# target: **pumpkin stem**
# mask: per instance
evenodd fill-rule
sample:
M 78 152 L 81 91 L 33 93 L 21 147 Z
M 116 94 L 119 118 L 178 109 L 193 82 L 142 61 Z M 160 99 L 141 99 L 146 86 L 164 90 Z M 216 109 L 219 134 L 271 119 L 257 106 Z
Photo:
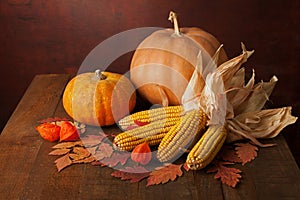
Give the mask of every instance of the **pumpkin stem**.
M 170 11 L 168 20 L 170 20 L 174 25 L 174 31 L 177 36 L 180 36 L 181 35 L 179 29 L 178 21 L 177 20 L 177 16 L 175 12 L 171 11 Z
M 104 72 L 100 72 L 102 71 L 98 69 L 98 70 L 95 71 L 95 73 L 96 77 L 100 80 L 105 80 L 107 77 L 102 73 Z

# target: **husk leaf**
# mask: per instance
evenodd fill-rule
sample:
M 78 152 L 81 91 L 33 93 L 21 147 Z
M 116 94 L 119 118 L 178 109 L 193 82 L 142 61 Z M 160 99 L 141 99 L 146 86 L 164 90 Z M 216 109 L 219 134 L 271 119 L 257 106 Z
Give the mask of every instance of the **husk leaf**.
M 255 74 L 253 69 L 252 77 L 245 84 L 245 69 L 241 67 L 253 53 L 255 51 L 247 51 L 245 46 L 242 42 L 242 54 L 222 64 L 216 69 L 213 64 L 218 57 L 218 51 L 207 66 L 203 69 L 202 62 L 201 52 L 199 53 L 197 66 L 182 99 L 186 110 L 197 109 L 202 109 L 209 118 L 208 125 L 215 124 L 225 124 L 229 132 L 227 138 L 227 142 L 231 142 L 247 138 L 260 147 L 272 146 L 274 144 L 262 144 L 256 139 L 261 138 L 272 138 L 277 136 L 283 128 L 296 122 L 297 118 L 291 115 L 291 107 L 287 107 L 272 109 L 263 109 L 271 94 L 278 80 L 276 76 L 272 77 L 269 82 L 261 82 L 255 85 Z M 205 85 L 199 85 L 200 78 L 205 80 Z
M 241 114 L 232 119 L 227 119 L 227 125 L 229 132 L 227 139 L 227 142 L 231 142 L 243 139 L 243 138 L 247 138 L 256 144 L 260 146 L 266 146 L 258 142 L 255 138 L 273 138 L 277 136 L 283 128 L 287 126 L 296 122 L 297 118 L 291 115 L 292 107 L 284 107 L 282 108 L 272 109 L 268 109 L 250 112 L 244 113 Z

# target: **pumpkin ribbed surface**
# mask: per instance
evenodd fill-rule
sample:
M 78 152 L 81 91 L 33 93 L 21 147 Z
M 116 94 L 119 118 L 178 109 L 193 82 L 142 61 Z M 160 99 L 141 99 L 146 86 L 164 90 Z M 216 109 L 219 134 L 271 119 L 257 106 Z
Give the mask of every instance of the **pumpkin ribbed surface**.
M 180 28 L 180 34 L 176 34 L 173 29 L 165 29 L 156 31 L 149 36 L 140 43 L 135 52 L 132 59 L 130 69 L 131 69 L 130 78 L 135 85 L 142 96 L 153 104 L 162 104 L 162 98 L 160 94 L 162 90 L 167 96 L 169 105 L 177 105 L 181 103 L 181 98 L 191 77 L 197 63 L 197 57 L 200 50 L 203 58 L 203 66 L 205 66 L 210 62 L 212 57 L 220 46 L 220 42 L 211 34 L 197 27 L 193 27 L 191 28 Z M 221 49 L 217 66 L 227 60 L 227 56 L 224 49 Z M 204 79 L 201 83 L 198 84 L 204 86 Z
M 94 73 L 86 73 L 78 75 L 69 82 L 65 89 L 63 97 L 63 105 L 67 113 L 75 120 L 89 125 L 100 126 L 104 126 L 111 125 L 132 111 L 135 105 L 136 99 L 135 89 L 129 79 L 119 74 L 107 72 L 101 72 L 106 77 L 104 80 L 100 80 Z

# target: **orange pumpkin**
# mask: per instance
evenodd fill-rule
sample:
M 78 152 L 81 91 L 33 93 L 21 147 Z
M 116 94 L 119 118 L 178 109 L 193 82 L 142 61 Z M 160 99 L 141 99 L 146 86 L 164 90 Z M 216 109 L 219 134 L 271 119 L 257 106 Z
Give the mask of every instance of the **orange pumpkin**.
M 168 105 L 177 105 L 181 103 L 181 98 L 195 68 L 199 51 L 201 51 L 204 67 L 210 60 L 220 46 L 219 41 L 212 35 L 199 28 L 194 27 L 188 28 L 183 28 L 179 29 L 176 14 L 172 12 L 170 12 L 169 20 L 174 21 L 174 29 L 167 29 L 159 30 L 154 32 L 139 44 L 132 58 L 130 69 L 130 78 L 137 88 L 138 92 L 152 104 L 162 104 L 162 96 L 168 98 Z M 227 60 L 227 56 L 223 48 L 221 49 L 219 55 L 218 65 Z M 204 87 L 204 81 L 203 79 L 199 86 Z
M 76 76 L 66 86 L 63 96 L 63 106 L 67 113 L 75 120 L 85 124 L 97 126 L 103 126 L 112 125 L 133 110 L 136 102 L 136 95 L 134 87 L 128 78 L 120 74 L 108 72 L 101 72 L 97 70 L 95 73 L 84 73 Z

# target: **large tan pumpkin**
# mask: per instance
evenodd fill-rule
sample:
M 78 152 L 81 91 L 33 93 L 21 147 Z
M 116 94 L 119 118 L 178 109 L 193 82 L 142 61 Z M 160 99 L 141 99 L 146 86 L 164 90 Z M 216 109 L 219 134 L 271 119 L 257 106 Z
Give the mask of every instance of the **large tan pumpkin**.
M 131 62 L 130 71 L 130 77 L 132 81 L 141 95 L 143 97 L 153 104 L 163 104 L 162 100 L 162 96 L 167 97 L 168 101 L 168 105 L 177 105 L 181 103 L 181 98 L 191 77 L 197 62 L 197 57 L 200 50 L 203 58 L 203 67 L 207 64 L 220 46 L 220 42 L 212 35 L 199 28 L 194 27 L 178 29 L 178 24 L 175 13 L 170 12 L 169 20 L 174 21 L 174 29 L 165 29 L 156 31 L 149 36 L 143 41 L 139 45 L 134 54 Z M 218 65 L 227 60 L 227 56 L 224 50 L 222 48 L 219 55 Z M 199 84 L 199 88 L 204 86 L 204 79 Z
M 63 96 L 63 106 L 67 113 L 75 120 L 85 124 L 97 126 L 103 126 L 112 125 L 133 110 L 136 102 L 136 95 L 134 86 L 128 78 L 117 73 L 103 72 L 96 71 L 96 73 L 84 73 L 76 76 L 66 86 Z

